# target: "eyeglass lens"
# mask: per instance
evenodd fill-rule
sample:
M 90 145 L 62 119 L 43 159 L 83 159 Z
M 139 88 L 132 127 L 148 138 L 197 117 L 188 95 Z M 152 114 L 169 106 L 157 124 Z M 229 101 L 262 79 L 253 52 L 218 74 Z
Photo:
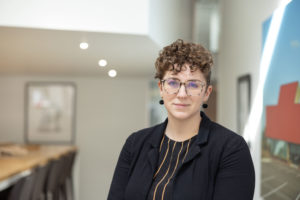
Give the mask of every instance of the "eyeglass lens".
M 186 92 L 190 95 L 194 96 L 195 95 L 200 95 L 201 91 L 202 93 L 203 83 L 200 81 L 195 80 L 192 80 L 188 81 L 184 82 L 186 83 L 182 83 L 184 85 L 185 85 Z M 181 82 L 179 80 L 173 79 L 166 79 L 165 82 L 164 87 L 167 92 L 173 94 L 178 92 L 180 88 L 181 85 Z

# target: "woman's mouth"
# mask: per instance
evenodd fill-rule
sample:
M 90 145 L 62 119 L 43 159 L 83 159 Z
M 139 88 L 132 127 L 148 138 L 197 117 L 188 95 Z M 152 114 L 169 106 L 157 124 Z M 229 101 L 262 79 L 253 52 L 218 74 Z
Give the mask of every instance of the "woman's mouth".
M 188 104 L 176 103 L 172 104 L 176 106 L 174 107 L 180 108 L 184 108 L 190 105 Z

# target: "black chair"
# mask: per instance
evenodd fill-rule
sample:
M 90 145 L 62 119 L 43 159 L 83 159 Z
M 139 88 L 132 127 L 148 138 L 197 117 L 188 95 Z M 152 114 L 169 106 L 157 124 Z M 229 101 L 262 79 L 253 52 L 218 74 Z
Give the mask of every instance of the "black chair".
M 37 175 L 34 185 L 34 188 L 32 193 L 31 200 L 40 200 L 45 198 L 45 194 L 43 192 L 44 187 L 45 187 L 47 175 L 49 171 L 51 165 L 47 164 L 43 166 L 39 166 L 36 171 Z
M 63 163 L 63 168 L 61 174 L 61 176 L 59 178 L 59 200 L 66 200 L 67 198 L 66 186 L 66 182 L 68 174 L 69 167 L 70 163 L 70 159 L 71 159 L 69 154 L 67 154 L 63 156 L 59 159 L 62 159 L 64 164 Z
M 74 198 L 73 181 L 73 169 L 76 156 L 76 151 L 72 152 L 70 152 L 70 153 L 66 155 L 66 159 L 65 160 L 66 162 L 64 170 L 64 177 L 62 177 L 61 182 L 61 190 L 65 200 L 73 200 Z
M 3 200 L 7 200 L 8 199 L 8 195 L 9 195 L 12 188 L 13 187 L 9 187 L 1 191 L 0 192 L 0 199 Z
M 60 177 L 62 176 L 64 168 L 64 164 L 65 160 L 60 158 L 61 159 L 56 160 L 52 160 L 49 164 L 50 165 L 48 174 L 47 175 L 46 183 L 44 189 L 45 199 L 48 200 L 59 200 L 59 195 Z
M 22 178 L 18 181 L 17 181 L 15 185 L 13 185 L 8 196 L 7 200 L 31 200 L 31 196 L 34 188 L 34 182 L 36 181 L 37 175 L 35 168 L 34 170 L 32 170 L 31 174 L 27 176 Z

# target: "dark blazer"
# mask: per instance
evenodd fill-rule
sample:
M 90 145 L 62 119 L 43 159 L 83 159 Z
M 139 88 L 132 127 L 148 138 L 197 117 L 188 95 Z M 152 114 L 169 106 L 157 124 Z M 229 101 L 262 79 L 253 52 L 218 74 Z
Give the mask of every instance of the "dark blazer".
M 199 131 L 194 144 L 191 148 L 182 166 L 175 175 L 172 187 L 172 200 L 252 200 L 255 186 L 255 176 L 254 167 L 248 147 L 245 141 L 242 137 L 218 124 L 213 122 L 201 111 L 202 119 L 200 125 Z M 108 200 L 145 200 L 151 187 L 152 179 L 158 164 L 159 150 L 159 146 L 167 124 L 167 119 L 165 122 L 156 126 L 138 131 L 130 135 L 127 139 L 120 154 L 109 191 Z

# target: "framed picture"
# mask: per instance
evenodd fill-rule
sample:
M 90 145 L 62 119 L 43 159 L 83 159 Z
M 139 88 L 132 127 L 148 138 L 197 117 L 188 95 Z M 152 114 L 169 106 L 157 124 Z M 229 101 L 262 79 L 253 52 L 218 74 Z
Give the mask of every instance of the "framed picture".
M 247 121 L 248 117 L 250 113 L 251 99 L 251 78 L 250 74 L 246 74 L 248 75 L 241 76 L 238 78 L 237 85 L 237 129 L 238 133 L 242 135 L 243 133 L 244 128 Z
M 75 101 L 76 89 L 75 84 L 67 82 L 29 82 L 26 84 L 25 101 L 25 139 L 27 143 L 61 143 L 70 144 L 74 143 L 75 119 Z

